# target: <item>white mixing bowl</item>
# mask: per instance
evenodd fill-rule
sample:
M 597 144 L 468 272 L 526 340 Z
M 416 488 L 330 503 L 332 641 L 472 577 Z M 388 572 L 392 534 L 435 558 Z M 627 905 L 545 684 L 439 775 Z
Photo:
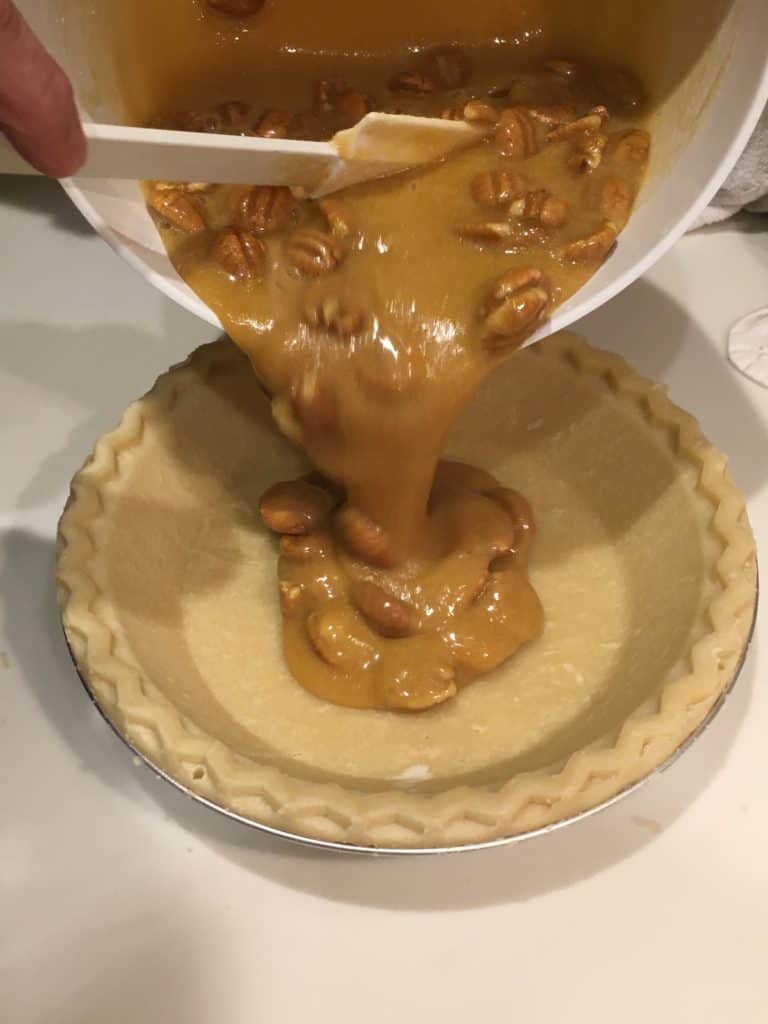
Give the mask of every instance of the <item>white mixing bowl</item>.
M 652 120 L 653 150 L 651 165 L 637 210 L 613 255 L 585 287 L 559 308 L 537 337 L 567 326 L 601 305 L 646 271 L 695 220 L 726 176 L 747 141 L 768 96 L 768 2 L 764 0 L 622 0 L 637 9 L 637 35 L 631 63 L 654 88 L 656 104 Z M 128 262 L 165 294 L 211 324 L 218 325 L 217 319 L 179 277 L 167 258 L 136 181 L 73 180 L 64 185 L 70 197 L 94 228 Z M 108 49 L 92 24 L 96 18 L 108 25 L 110 1 L 95 6 L 87 0 L 16 0 L 72 76 L 85 117 L 120 122 L 120 106 Z M 627 35 L 616 9 L 623 5 L 602 0 L 541 0 L 546 5 L 566 4 L 565 20 L 573 37 L 572 52 L 618 53 L 627 49 L 617 34 Z M 511 5 L 505 0 L 478 0 L 472 7 L 474 17 L 478 3 L 486 10 L 482 33 L 509 34 Z M 286 51 L 301 45 L 302 21 L 289 10 L 302 0 L 283 0 L 264 9 L 272 18 L 284 18 Z M 395 1 L 396 19 L 412 20 L 413 37 L 423 41 L 435 19 L 424 15 L 427 6 Z M 373 44 L 384 50 L 394 42 L 391 17 Z M 399 35 L 408 37 L 409 25 L 403 25 Z M 355 0 L 335 0 L 338 6 Z M 559 48 L 565 53 L 570 38 Z M 573 16 L 582 6 L 583 16 Z

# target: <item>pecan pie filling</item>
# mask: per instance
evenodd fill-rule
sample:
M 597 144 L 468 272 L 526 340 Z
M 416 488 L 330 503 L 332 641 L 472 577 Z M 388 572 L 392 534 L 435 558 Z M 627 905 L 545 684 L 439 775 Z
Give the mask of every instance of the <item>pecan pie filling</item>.
M 153 123 L 171 127 L 283 138 L 326 139 L 375 110 L 465 119 L 488 129 L 482 141 L 432 166 L 314 200 L 285 188 L 148 182 L 148 203 L 175 266 L 249 357 L 282 431 L 305 451 L 317 472 L 270 488 L 260 500 L 261 519 L 280 538 L 278 569 L 286 661 L 297 682 L 318 696 L 348 707 L 423 710 L 451 699 L 463 685 L 502 663 L 543 629 L 543 610 L 528 577 L 527 558 L 536 528 L 528 501 L 483 470 L 439 459 L 448 431 L 488 373 L 522 344 L 560 304 L 586 282 L 610 253 L 630 214 L 647 164 L 650 141 L 642 126 L 644 96 L 641 86 L 627 73 L 557 58 L 503 75 L 498 62 L 451 47 L 411 55 L 389 75 L 357 87 L 352 76 L 322 80 L 303 109 L 262 109 L 238 100 L 191 113 L 160 113 Z M 261 3 L 208 0 L 213 8 L 237 17 L 258 12 Z

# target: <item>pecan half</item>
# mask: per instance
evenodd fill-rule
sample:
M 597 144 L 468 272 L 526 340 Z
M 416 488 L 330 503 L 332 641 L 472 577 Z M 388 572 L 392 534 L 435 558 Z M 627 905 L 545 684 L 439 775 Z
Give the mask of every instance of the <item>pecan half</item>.
M 435 663 L 427 666 L 415 673 L 407 669 L 403 669 L 393 677 L 385 679 L 378 684 L 378 695 L 383 705 L 390 708 L 405 711 L 421 711 L 443 703 L 456 695 L 455 669 L 452 665 Z
M 395 561 L 390 542 L 386 532 L 354 505 L 346 504 L 340 509 L 335 518 L 336 526 L 343 543 L 353 556 L 372 565 L 385 568 L 393 566 Z
M 467 224 L 458 228 L 458 233 L 463 239 L 479 243 L 496 243 L 510 238 L 514 232 L 513 225 L 508 221 L 488 221 Z
M 316 87 L 316 104 L 322 110 L 328 113 L 335 113 L 342 116 L 345 121 L 351 125 L 356 123 L 364 117 L 372 108 L 371 101 L 361 92 L 349 86 L 343 78 L 321 80 Z
M 496 281 L 488 303 L 490 310 L 485 317 L 485 324 L 489 332 L 485 340 L 485 347 L 492 352 L 518 346 L 535 329 L 544 318 L 551 300 L 551 289 L 545 276 L 537 268 L 522 268 L 509 271 Z
M 280 534 L 301 535 L 311 532 L 326 518 L 336 501 L 329 492 L 302 479 L 274 484 L 260 498 L 259 511 L 263 522 L 272 531 Z
M 501 155 L 510 157 L 523 158 L 531 155 L 537 151 L 537 144 L 534 124 L 527 111 L 524 107 L 519 106 L 502 110 L 495 132 L 495 143 Z
M 288 240 L 286 246 L 286 258 L 291 267 L 301 276 L 316 277 L 329 273 L 337 267 L 341 260 L 342 254 L 336 241 L 330 233 L 311 229 L 303 229 L 294 233 Z
M 318 204 L 333 238 L 346 242 L 354 235 L 354 217 L 351 206 L 345 201 L 334 197 L 321 199 Z
M 519 218 L 537 223 L 544 227 L 556 228 L 561 226 L 568 220 L 568 207 L 565 201 L 552 195 L 544 189 L 536 189 L 517 196 L 510 205 L 509 210 L 510 216 Z
M 490 170 L 479 173 L 472 179 L 470 187 L 473 198 L 481 205 L 492 206 L 503 206 L 509 203 L 512 198 L 525 190 L 525 179 L 520 175 L 504 170 Z
M 303 562 L 327 557 L 330 552 L 330 538 L 323 530 L 315 533 L 304 535 L 283 534 L 280 539 L 280 550 L 281 556 L 291 561 Z
M 296 202 L 289 188 L 269 186 L 255 186 L 244 195 L 239 203 L 238 218 L 240 226 L 257 234 L 267 234 L 279 231 L 287 225 L 296 207 Z
M 504 301 L 515 293 L 530 286 L 540 286 L 548 290 L 547 278 L 539 268 L 528 267 L 526 268 L 516 268 L 505 273 L 497 280 L 491 293 L 491 302 L 498 303 Z
M 498 123 L 500 113 L 497 106 L 487 100 L 473 99 L 468 101 L 455 104 L 445 109 L 441 114 L 442 119 L 455 120 L 464 120 L 473 124 L 493 126 Z
M 538 215 L 538 220 L 541 226 L 551 228 L 556 228 L 565 224 L 568 218 L 568 206 L 566 202 L 559 197 L 548 195 L 542 203 Z
M 632 188 L 625 180 L 615 177 L 610 177 L 603 183 L 600 195 L 600 206 L 603 216 L 608 220 L 618 225 L 624 225 L 628 219 L 631 209 L 634 196 Z
M 597 106 L 590 109 L 589 113 L 577 119 L 558 126 L 548 133 L 547 141 L 556 141 L 564 138 L 568 138 L 578 134 L 599 132 L 609 117 L 608 109 L 603 106 Z
M 648 133 L 637 129 L 633 129 L 621 135 L 617 140 L 613 154 L 616 160 L 626 163 L 643 164 L 648 160 L 650 149 L 650 137 Z
M 381 587 L 371 581 L 365 581 L 354 586 L 352 597 L 354 603 L 371 628 L 381 635 L 388 638 L 400 638 L 415 634 L 419 627 L 419 618 L 417 610 L 411 605 L 388 593 Z
M 562 248 L 561 253 L 562 258 L 567 262 L 584 263 L 602 261 L 614 246 L 618 233 L 616 225 L 610 221 L 606 221 L 600 229 L 585 237 L 570 243 Z
M 463 119 L 470 123 L 494 125 L 498 122 L 499 116 L 499 110 L 492 104 L 479 100 L 471 100 L 464 105 L 462 113 Z
M 349 635 L 343 620 L 338 622 L 331 611 L 319 612 L 315 611 L 308 616 L 306 625 L 309 640 L 317 655 L 330 666 L 349 671 L 363 668 L 376 657 L 376 652 L 370 644 Z
M 224 230 L 217 235 L 212 248 L 212 255 L 215 261 L 232 277 L 240 281 L 262 277 L 265 269 L 267 252 L 264 242 L 248 231 Z
M 155 189 L 149 197 L 149 207 L 171 226 L 186 233 L 191 234 L 199 233 L 206 229 L 206 221 L 200 204 L 189 194 L 175 189 Z

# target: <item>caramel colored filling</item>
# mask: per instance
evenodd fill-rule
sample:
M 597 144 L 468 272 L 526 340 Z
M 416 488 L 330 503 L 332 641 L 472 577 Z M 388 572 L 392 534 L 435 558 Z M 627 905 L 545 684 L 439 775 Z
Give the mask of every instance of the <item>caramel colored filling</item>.
M 308 455 L 319 475 L 272 488 L 262 497 L 262 518 L 281 537 L 279 571 L 286 660 L 297 681 L 320 697 L 348 706 L 422 710 L 451 698 L 463 684 L 499 664 L 541 631 L 543 612 L 525 569 L 534 520 L 525 499 L 483 472 L 439 459 L 449 429 L 485 377 L 591 276 L 610 252 L 629 215 L 648 160 L 649 138 L 638 126 L 644 95 L 638 83 L 622 72 L 557 59 L 510 73 L 509 55 L 444 48 L 407 58 L 385 78 L 373 67 L 359 84 L 343 78 L 321 81 L 304 109 L 256 109 L 249 103 L 229 102 L 193 114 L 161 111 L 159 122 L 177 127 L 284 137 L 326 138 L 374 109 L 467 119 L 487 127 L 483 141 L 434 166 L 352 189 L 324 200 L 301 199 L 286 188 L 149 184 L 148 200 L 178 271 L 215 312 L 248 358 L 272 402 L 276 422 Z
M 397 563 L 382 529 L 348 503 L 334 507 L 329 491 L 308 480 L 274 487 L 262 498 L 262 514 L 266 524 L 283 533 L 278 570 L 287 663 L 294 676 L 317 695 L 348 706 L 424 709 L 447 700 L 474 677 L 497 666 L 542 629 L 543 610 L 526 574 L 526 554 L 533 535 L 532 515 L 526 500 L 485 473 L 459 463 L 441 462 L 437 468 L 425 520 L 424 542 L 417 555 Z M 294 521 L 285 514 L 293 499 Z

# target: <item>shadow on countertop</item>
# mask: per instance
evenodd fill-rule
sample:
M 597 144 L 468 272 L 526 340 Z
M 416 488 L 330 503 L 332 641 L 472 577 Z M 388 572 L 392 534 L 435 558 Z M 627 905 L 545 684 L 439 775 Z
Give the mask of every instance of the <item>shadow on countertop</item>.
M 46 216 L 58 230 L 84 236 L 93 235 L 95 232 L 69 199 L 57 180 L 35 175 L 10 175 L 0 178 L 0 208 L 11 207 Z

